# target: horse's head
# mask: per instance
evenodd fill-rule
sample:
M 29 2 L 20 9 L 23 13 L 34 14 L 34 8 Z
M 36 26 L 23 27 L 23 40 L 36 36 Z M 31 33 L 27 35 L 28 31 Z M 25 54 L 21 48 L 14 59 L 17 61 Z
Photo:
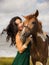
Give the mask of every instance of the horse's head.
M 42 26 L 41 22 L 39 22 L 37 18 L 39 14 L 38 10 L 33 14 L 31 14 L 27 16 L 23 16 L 26 20 L 24 22 L 24 27 L 22 31 L 22 34 L 20 34 L 24 37 L 23 38 L 25 37 L 26 38 L 32 34 L 32 35 L 38 33 L 36 32 L 40 32 L 41 34 L 42 30 Z

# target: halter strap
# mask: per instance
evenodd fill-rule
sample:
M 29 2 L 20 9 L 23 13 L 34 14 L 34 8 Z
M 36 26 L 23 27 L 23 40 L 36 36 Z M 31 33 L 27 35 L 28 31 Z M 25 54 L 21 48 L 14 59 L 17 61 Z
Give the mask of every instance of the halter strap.
M 23 26 L 29 29 L 27 30 L 29 30 L 31 29 L 27 26 Z

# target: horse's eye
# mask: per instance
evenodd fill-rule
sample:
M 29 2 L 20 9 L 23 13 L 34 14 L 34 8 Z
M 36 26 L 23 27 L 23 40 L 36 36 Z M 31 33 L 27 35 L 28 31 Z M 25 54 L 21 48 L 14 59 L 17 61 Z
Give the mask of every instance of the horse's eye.
M 36 24 L 36 22 L 32 22 L 32 24 Z

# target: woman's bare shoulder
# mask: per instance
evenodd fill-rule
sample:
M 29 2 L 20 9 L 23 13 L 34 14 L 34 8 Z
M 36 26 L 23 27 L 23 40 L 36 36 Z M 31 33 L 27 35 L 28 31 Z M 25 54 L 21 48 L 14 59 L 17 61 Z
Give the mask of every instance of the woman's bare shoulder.
M 16 43 L 20 43 L 18 42 L 22 43 L 22 41 L 20 39 L 20 34 L 19 31 L 16 35 Z
M 22 41 L 20 39 L 19 31 L 16 35 L 16 46 L 20 51 L 20 49 L 22 46 Z
M 20 36 L 19 33 L 20 32 L 17 32 L 16 37 L 16 38 Z

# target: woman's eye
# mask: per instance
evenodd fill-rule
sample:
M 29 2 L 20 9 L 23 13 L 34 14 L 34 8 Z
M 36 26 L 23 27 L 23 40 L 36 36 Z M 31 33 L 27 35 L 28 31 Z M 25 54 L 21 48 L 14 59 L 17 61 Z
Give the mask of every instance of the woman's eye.
M 19 22 L 22 23 L 22 21 Z

